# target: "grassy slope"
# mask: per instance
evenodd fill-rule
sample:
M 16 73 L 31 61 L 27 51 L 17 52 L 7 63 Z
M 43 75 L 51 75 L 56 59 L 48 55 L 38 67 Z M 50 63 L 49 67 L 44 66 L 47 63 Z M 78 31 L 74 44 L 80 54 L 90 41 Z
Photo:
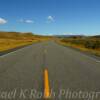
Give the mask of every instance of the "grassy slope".
M 10 49 L 17 47 L 31 44 L 36 42 L 43 41 L 47 39 L 47 37 L 40 36 L 38 35 L 34 35 L 31 33 L 26 33 L 12 32 L 0 32 L 0 51 L 2 51 Z
M 69 37 L 71 38 L 66 38 L 60 39 L 59 43 L 64 44 L 62 45 L 68 46 L 79 49 L 83 51 L 91 53 L 97 55 L 95 56 L 100 56 L 100 36 L 95 36 L 97 37 L 90 37 L 78 38 L 80 37 L 77 38 L 73 37 L 75 38 Z

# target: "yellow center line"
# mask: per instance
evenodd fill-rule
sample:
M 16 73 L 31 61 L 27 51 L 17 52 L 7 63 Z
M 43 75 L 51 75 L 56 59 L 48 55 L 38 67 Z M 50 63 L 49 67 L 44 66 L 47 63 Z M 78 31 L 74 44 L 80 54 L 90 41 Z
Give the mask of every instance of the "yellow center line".
M 50 98 L 50 90 L 49 81 L 48 70 L 46 68 L 44 71 L 44 99 Z

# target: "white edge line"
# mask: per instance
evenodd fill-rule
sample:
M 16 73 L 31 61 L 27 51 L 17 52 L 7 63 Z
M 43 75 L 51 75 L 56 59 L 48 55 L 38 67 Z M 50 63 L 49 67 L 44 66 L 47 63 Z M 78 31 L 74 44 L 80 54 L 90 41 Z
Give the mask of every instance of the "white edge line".
M 5 57 L 11 54 L 13 54 L 20 51 L 21 50 L 25 48 L 23 47 L 24 48 L 20 48 L 10 52 L 4 54 L 0 56 L 0 58 Z M 27 47 L 27 46 L 26 45 L 26 47 Z
M 100 60 L 98 60 L 95 58 L 91 57 L 87 55 L 84 55 L 87 57 L 99 63 L 100 63 Z

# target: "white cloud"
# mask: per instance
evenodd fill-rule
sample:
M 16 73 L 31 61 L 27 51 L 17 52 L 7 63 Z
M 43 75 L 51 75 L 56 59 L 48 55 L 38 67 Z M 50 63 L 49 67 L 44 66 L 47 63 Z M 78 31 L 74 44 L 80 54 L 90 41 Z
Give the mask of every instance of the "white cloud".
M 86 33 L 72 33 L 64 32 L 66 33 L 62 33 L 62 35 L 84 35 Z
M 7 22 L 8 21 L 2 18 L 0 18 L 0 24 L 6 24 Z
M 73 33 L 69 33 L 65 32 L 66 33 L 62 33 L 62 35 L 73 35 Z
M 46 33 L 48 34 L 44 34 L 50 36 L 55 35 L 52 33 Z
M 25 20 L 26 23 L 34 23 L 34 21 L 32 20 Z
M 24 23 L 30 23 L 28 24 L 33 23 L 34 23 L 34 21 L 29 19 L 25 20 L 24 19 L 20 19 L 19 22 Z
M 54 22 L 54 17 L 50 15 L 50 16 L 47 17 L 48 22 Z

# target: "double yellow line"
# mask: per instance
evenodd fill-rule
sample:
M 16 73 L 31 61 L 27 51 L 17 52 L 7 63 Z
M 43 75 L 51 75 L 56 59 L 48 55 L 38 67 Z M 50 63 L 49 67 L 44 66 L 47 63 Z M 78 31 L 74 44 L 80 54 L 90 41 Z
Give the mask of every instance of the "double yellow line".
M 44 71 L 44 99 L 46 99 L 50 98 L 50 92 L 49 79 L 48 70 L 46 68 Z

